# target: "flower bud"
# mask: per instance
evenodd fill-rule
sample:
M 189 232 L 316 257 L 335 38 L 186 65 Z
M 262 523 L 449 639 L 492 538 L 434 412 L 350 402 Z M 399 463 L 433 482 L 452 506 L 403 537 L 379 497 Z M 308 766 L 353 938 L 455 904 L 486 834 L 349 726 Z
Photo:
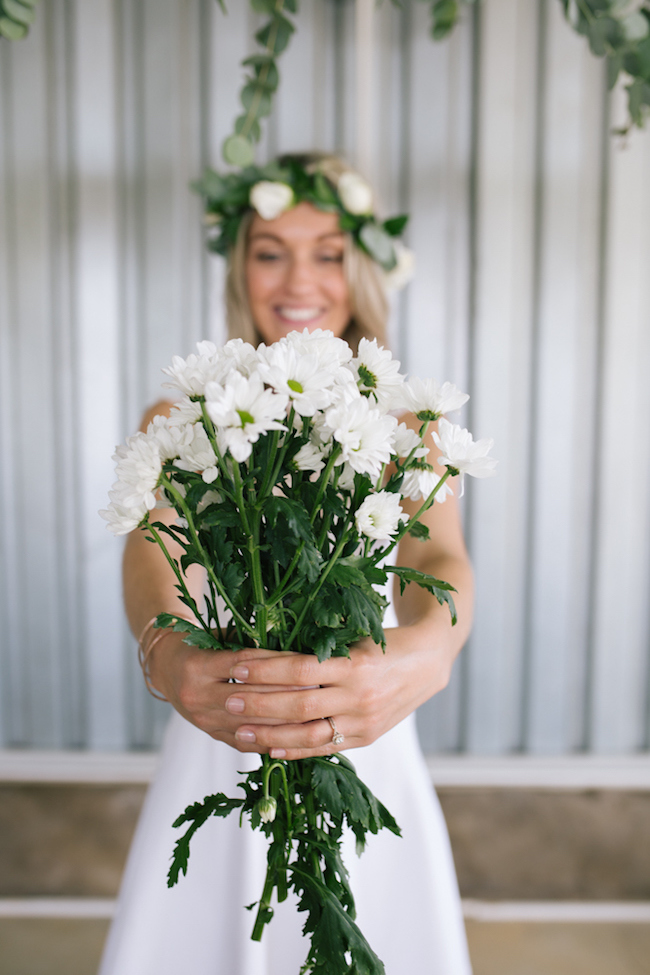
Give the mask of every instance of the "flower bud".
M 275 798 L 270 796 L 267 796 L 259 801 L 257 805 L 257 810 L 263 823 L 271 823 L 275 820 L 277 811 L 277 802 Z

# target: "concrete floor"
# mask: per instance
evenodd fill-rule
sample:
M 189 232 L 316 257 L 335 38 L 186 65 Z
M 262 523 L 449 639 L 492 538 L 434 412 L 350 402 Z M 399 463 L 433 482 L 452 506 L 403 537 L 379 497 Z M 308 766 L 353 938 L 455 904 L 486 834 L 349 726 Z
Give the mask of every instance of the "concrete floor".
M 490 923 L 469 921 L 467 927 L 475 975 L 650 975 L 650 925 L 634 924 L 614 924 Z M 108 922 L 99 920 L 72 920 L 0 919 L 0 975 L 95 975 Z

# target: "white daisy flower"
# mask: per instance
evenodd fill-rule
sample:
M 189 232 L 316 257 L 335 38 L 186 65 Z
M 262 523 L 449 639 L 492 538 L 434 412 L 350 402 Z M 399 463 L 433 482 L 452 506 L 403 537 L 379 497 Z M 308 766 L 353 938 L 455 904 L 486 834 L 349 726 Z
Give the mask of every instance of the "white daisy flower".
M 465 473 L 478 478 L 493 476 L 497 462 L 494 458 L 487 456 L 493 445 L 493 439 L 484 439 L 474 442 L 468 430 L 450 422 L 443 417 L 438 423 L 438 432 L 432 432 L 433 439 L 442 453 L 438 460 L 440 464 L 447 467 L 460 474 L 462 486 Z
M 201 473 L 204 483 L 213 483 L 219 475 L 219 470 L 215 453 L 202 423 L 196 423 L 187 433 L 181 446 L 179 458 L 175 463 L 179 469 Z
M 313 443 L 309 443 L 302 446 L 295 456 L 294 461 L 299 471 L 312 471 L 318 473 L 325 467 L 324 453 Z
M 184 440 L 191 436 L 190 425 L 177 423 L 162 414 L 154 417 L 147 429 L 147 434 L 158 446 L 162 462 L 177 459 Z M 192 406 L 201 405 L 192 403 Z
M 341 445 L 342 449 L 340 463 L 347 461 L 357 473 L 367 474 L 374 478 L 378 477 L 384 464 L 390 463 L 397 420 L 393 416 L 384 414 L 373 408 L 365 397 L 360 397 L 357 401 L 327 410 L 325 417 L 325 422 L 332 432 L 333 439 Z
M 441 386 L 435 379 L 423 380 L 417 377 L 412 377 L 403 384 L 399 392 L 400 404 L 415 414 L 421 420 L 434 420 L 443 414 L 459 409 L 468 401 L 469 395 L 462 392 L 452 383 L 446 382 Z
M 391 291 L 398 291 L 404 288 L 413 278 L 415 274 L 416 262 L 414 252 L 406 247 L 401 241 L 395 240 L 393 244 L 397 260 L 396 266 L 391 271 L 385 271 L 383 277 L 386 290 Z
M 149 510 L 145 503 L 138 506 L 126 506 L 121 503 L 117 492 L 110 490 L 109 495 L 110 502 L 108 508 L 100 511 L 100 516 L 107 521 L 107 528 L 117 536 L 128 534 L 139 526 Z
M 258 372 L 264 382 L 289 398 L 297 413 L 302 416 L 312 416 L 332 403 L 333 393 L 329 387 L 332 381 L 331 373 L 321 368 L 318 356 L 311 353 L 299 354 L 295 347 L 280 343 L 264 349 L 261 354 L 262 360 L 258 366 Z
M 280 421 L 284 419 L 288 402 L 287 396 L 265 389 L 261 378 L 257 373 L 247 378 L 236 372 L 231 375 L 224 386 L 214 383 L 209 383 L 205 390 L 207 412 L 217 427 L 218 440 L 237 462 L 243 462 L 250 456 L 253 444 L 267 431 L 286 429 Z
M 138 508 L 143 504 L 150 510 L 156 506 L 155 493 L 162 470 L 162 461 L 159 447 L 155 439 L 144 433 L 140 432 L 126 439 L 126 444 L 118 446 L 112 460 L 116 461 L 117 482 L 112 486 L 122 506 Z
M 280 341 L 292 345 L 300 353 L 312 353 L 317 355 L 322 367 L 336 373 L 338 367 L 350 361 L 352 357 L 352 351 L 347 343 L 343 339 L 336 337 L 330 330 L 316 329 L 312 331 L 305 327 L 301 332 L 297 331 L 291 332 Z
M 196 400 L 192 400 L 188 395 L 173 404 L 171 412 L 168 421 L 170 426 L 182 426 L 191 425 L 201 420 L 202 416 L 201 402 Z
M 401 488 L 402 495 L 416 501 L 427 499 L 441 479 L 431 466 L 425 462 L 417 462 L 406 472 Z M 436 502 L 443 503 L 448 495 L 453 493 L 448 481 L 445 481 L 435 497 Z
M 376 338 L 371 341 L 363 337 L 359 343 L 358 355 L 350 364 L 360 390 L 363 394 L 373 398 L 383 408 L 390 409 L 397 389 L 404 383 L 404 376 L 399 373 L 400 361 L 393 359 L 390 351 L 378 345 Z
M 394 454 L 398 457 L 403 458 L 408 456 L 416 447 L 420 456 L 424 450 L 425 455 L 429 451 L 425 448 L 420 447 L 420 439 L 417 433 L 404 423 L 399 423 L 395 433 L 394 442 Z
M 206 384 L 217 379 L 220 373 L 218 351 L 212 342 L 198 343 L 201 350 L 198 354 L 192 353 L 185 359 L 177 355 L 173 356 L 171 366 L 163 368 L 163 373 L 171 379 L 163 383 L 163 388 L 174 388 L 178 389 L 187 396 L 199 396 L 203 395 Z
M 364 500 L 355 515 L 355 521 L 359 532 L 369 538 L 377 540 L 387 540 L 397 532 L 400 520 L 406 521 L 408 517 L 401 508 L 399 495 L 392 492 L 382 491 L 371 495 Z

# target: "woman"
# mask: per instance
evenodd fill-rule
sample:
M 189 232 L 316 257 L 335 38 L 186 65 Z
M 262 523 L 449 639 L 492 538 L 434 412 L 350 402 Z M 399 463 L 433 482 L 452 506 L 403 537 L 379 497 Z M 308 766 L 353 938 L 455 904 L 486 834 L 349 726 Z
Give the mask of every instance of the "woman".
M 387 975 L 467 975 L 470 971 L 458 895 L 446 831 L 416 741 L 413 711 L 447 684 L 454 658 L 466 639 L 471 619 L 472 579 L 454 496 L 425 514 L 432 538 L 425 543 L 405 536 L 396 561 L 450 581 L 457 590 L 458 625 L 452 629 L 448 611 L 420 587 L 408 586 L 385 621 L 386 653 L 369 638 L 352 647 L 350 657 L 320 662 L 314 657 L 254 648 L 230 652 L 204 651 L 184 644 L 180 635 L 167 630 L 146 648 L 150 684 L 176 709 L 164 747 L 160 771 L 148 797 L 126 871 L 118 914 L 107 945 L 101 975 L 164 975 L 188 970 L 193 975 L 296 975 L 308 951 L 299 931 L 303 920 L 290 902 L 280 905 L 260 944 L 249 941 L 252 916 L 241 908 L 260 896 L 265 867 L 265 838 L 230 819 L 207 822 L 194 839 L 188 875 L 173 890 L 166 889 L 165 876 L 175 837 L 170 824 L 185 806 L 217 790 L 233 795 L 239 772 L 256 767 L 259 752 L 289 760 L 341 751 L 332 728 L 342 737 L 360 776 L 396 816 L 405 836 L 374 836 L 361 860 L 346 850 L 361 930 L 385 964 Z M 337 159 L 294 156 L 294 192 L 279 211 L 262 203 L 242 214 L 230 258 L 227 292 L 230 333 L 270 344 L 295 329 L 327 329 L 355 346 L 362 335 L 384 339 L 386 311 L 381 272 L 376 263 L 340 225 L 355 226 L 354 198 L 344 192 L 346 170 Z M 133 631 L 140 634 L 159 612 L 186 614 L 164 559 L 139 531 L 128 537 L 124 566 L 126 609 Z M 317 170 L 340 199 L 338 209 L 320 210 L 304 188 Z M 190 584 L 199 595 L 204 581 L 195 573 Z M 413 514 L 419 505 L 404 501 L 405 509 Z

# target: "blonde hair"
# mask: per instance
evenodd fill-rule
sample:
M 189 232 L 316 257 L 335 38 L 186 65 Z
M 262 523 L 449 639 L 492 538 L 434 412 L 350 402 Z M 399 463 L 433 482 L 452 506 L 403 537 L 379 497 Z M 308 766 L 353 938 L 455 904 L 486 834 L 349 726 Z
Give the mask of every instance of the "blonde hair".
M 347 233 L 343 261 L 343 268 L 348 287 L 352 316 L 343 337 L 356 352 L 360 338 L 377 339 L 379 345 L 386 345 L 386 334 L 388 307 L 381 270 L 373 259 L 356 245 Z M 262 340 L 255 326 L 249 305 L 246 280 L 246 259 L 249 231 L 254 215 L 252 210 L 241 219 L 236 242 L 229 255 L 226 283 L 226 309 L 229 338 L 240 338 L 257 346 Z M 352 170 L 340 157 L 315 152 L 307 154 L 296 154 L 291 157 L 301 163 L 308 171 L 317 169 L 336 187 L 341 174 Z

